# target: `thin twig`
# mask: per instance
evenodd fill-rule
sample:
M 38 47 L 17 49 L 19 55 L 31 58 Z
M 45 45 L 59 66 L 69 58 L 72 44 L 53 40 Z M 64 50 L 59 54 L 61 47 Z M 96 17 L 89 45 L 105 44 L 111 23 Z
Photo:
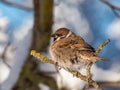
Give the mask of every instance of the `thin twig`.
M 117 6 L 111 3 L 110 1 L 106 0 L 100 0 L 106 4 L 110 7 L 111 7 L 112 10 L 116 16 L 120 17 L 119 13 L 116 12 L 116 10 L 120 10 L 120 6 Z
M 13 1 L 7 0 L 2 0 L 0 1 L 8 5 L 9 5 L 22 9 L 29 11 L 32 11 L 33 9 L 33 7 L 25 5 L 24 3 L 18 3 Z
M 112 8 L 115 9 L 120 10 L 120 6 L 117 6 L 113 4 L 108 0 L 101 0 Z
M 99 53 L 103 48 L 105 46 L 110 42 L 110 39 L 107 39 L 106 41 L 99 45 L 97 49 L 96 50 L 95 54 L 98 55 Z
M 47 63 L 54 64 L 55 65 L 56 64 L 53 60 L 48 58 L 40 53 L 35 51 L 36 50 L 31 50 L 30 56 L 31 54 L 33 56 L 42 62 Z

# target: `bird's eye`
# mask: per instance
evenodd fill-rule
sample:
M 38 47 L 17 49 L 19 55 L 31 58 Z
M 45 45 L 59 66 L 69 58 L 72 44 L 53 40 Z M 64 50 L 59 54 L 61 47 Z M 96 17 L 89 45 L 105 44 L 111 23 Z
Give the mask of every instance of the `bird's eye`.
M 54 36 L 54 41 L 58 40 L 64 37 L 63 35 L 59 34 L 54 34 L 53 38 Z

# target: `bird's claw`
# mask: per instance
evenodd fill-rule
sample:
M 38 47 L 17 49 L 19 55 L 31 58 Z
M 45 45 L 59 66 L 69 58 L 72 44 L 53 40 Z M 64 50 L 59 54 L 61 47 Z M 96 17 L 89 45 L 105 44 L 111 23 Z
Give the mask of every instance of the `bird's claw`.
M 58 62 L 55 63 L 55 64 L 57 68 L 57 70 L 61 70 L 61 68 L 58 64 Z
M 72 71 L 73 77 L 78 77 L 78 72 L 74 71 Z

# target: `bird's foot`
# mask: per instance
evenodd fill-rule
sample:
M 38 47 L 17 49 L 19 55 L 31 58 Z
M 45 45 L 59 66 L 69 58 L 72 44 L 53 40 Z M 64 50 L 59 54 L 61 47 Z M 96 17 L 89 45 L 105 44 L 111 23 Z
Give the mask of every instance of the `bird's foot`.
M 61 70 L 61 68 L 58 64 L 58 62 L 55 63 L 57 70 Z
M 78 72 L 76 71 L 71 71 L 71 72 L 73 75 L 73 77 L 78 77 Z
M 73 77 L 74 77 L 78 76 L 78 72 L 74 72 Z

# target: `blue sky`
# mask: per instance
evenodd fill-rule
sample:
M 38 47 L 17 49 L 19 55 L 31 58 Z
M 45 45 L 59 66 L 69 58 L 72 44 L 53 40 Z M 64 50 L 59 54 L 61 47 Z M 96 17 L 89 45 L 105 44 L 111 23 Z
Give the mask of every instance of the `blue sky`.
M 25 20 L 30 19 L 28 18 L 33 18 L 33 11 L 29 11 L 17 8 L 14 7 L 3 3 L 0 3 L 0 10 L 2 13 L 2 15 L 8 17 L 9 23 L 8 29 L 8 33 L 11 37 L 14 31 L 15 29 L 16 31 L 16 28 L 20 26 L 24 21 Z

